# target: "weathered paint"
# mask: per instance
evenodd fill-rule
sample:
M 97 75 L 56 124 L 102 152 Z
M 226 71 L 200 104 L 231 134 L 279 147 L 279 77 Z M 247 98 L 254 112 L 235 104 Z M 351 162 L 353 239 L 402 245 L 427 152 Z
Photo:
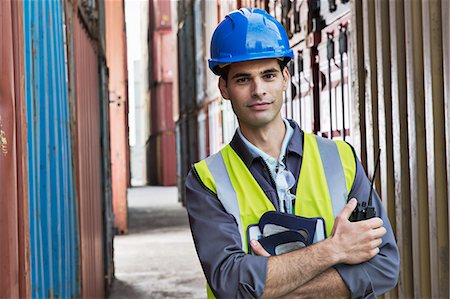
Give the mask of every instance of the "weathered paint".
M 0 47 L 0 72 L 2 76 L 0 83 L 0 188 L 1 192 L 0 201 L 0 233 L 3 240 L 0 245 L 0 283 L 0 297 L 19 297 L 19 257 L 17 253 L 19 249 L 18 226 L 17 162 L 16 149 L 16 134 L 15 95 L 13 43 L 13 31 L 11 2 L 3 0 L 0 4 L 0 39 L 2 43 Z
M 111 162 L 110 132 L 109 111 L 109 96 L 108 83 L 109 79 L 106 61 L 105 38 L 106 34 L 105 21 L 105 1 L 98 2 L 99 26 L 99 41 L 98 45 L 99 57 L 99 90 L 101 107 L 100 111 L 101 125 L 101 143 L 102 155 L 101 159 L 102 167 L 102 192 L 103 202 L 102 206 L 103 214 L 103 225 L 104 229 L 103 240 L 105 287 L 105 293 L 108 294 L 113 282 L 114 276 L 114 252 L 113 244 L 115 231 L 114 224 L 114 217 L 112 203 Z
M 100 77 L 99 84 L 101 103 L 101 131 L 102 165 L 102 173 L 103 177 L 102 182 L 102 192 L 103 202 L 102 206 L 103 214 L 103 225 L 104 229 L 103 240 L 104 261 L 105 287 L 106 294 L 112 286 L 114 275 L 114 251 L 113 244 L 115 232 L 114 231 L 114 216 L 112 204 L 111 166 L 110 145 L 109 103 L 108 80 L 106 61 L 103 52 L 99 68 Z
M 376 187 L 383 200 L 398 242 L 402 261 L 399 285 L 384 297 L 403 298 L 448 298 L 450 281 L 449 245 L 450 231 L 450 87 L 450 59 L 448 54 L 450 49 L 450 2 L 446 0 L 422 1 L 397 0 L 393 1 L 370 0 L 342 2 L 336 0 L 337 10 L 330 13 L 328 1 L 290 0 L 291 5 L 283 6 L 286 1 L 266 1 L 270 12 L 277 17 L 293 36 L 290 41 L 295 54 L 293 83 L 297 93 L 292 102 L 288 97 L 282 112 L 299 120 L 306 131 L 322 132 L 329 130 L 329 113 L 321 113 L 330 106 L 318 110 L 317 104 L 330 99 L 328 91 L 332 91 L 332 99 L 339 99 L 342 92 L 337 89 L 337 68 L 343 64 L 337 60 L 337 66 L 331 65 L 331 81 L 328 77 L 328 65 L 323 65 L 328 34 L 334 38 L 337 56 L 339 26 L 348 20 L 348 50 L 344 61 L 344 85 L 348 85 L 351 113 L 346 124 L 353 146 L 370 176 L 373 172 L 377 148 L 381 148 L 380 172 L 376 179 Z M 180 189 L 190 163 L 208 150 L 208 136 L 203 136 L 206 129 L 204 118 L 213 115 L 204 108 L 210 104 L 196 100 L 208 90 L 208 85 L 199 91 L 196 73 L 197 62 L 192 46 L 208 43 L 194 40 L 200 38 L 208 39 L 215 13 L 220 21 L 226 13 L 223 7 L 255 5 L 257 1 L 236 1 L 213 1 L 204 7 L 217 5 L 217 9 L 209 9 L 197 23 L 204 24 L 203 35 L 195 35 L 195 23 L 192 19 L 195 1 L 184 1 L 179 4 L 180 14 L 178 32 L 180 115 L 177 125 L 179 183 Z M 300 28 L 292 27 L 293 6 L 300 18 Z M 310 11 L 320 2 L 319 13 Z M 299 68 L 301 56 L 304 68 Z M 188 134 L 194 129 L 197 134 Z M 222 127 L 222 138 L 226 130 Z
M 112 185 L 113 207 L 115 218 L 115 225 L 119 233 L 126 233 L 128 228 L 127 205 L 127 188 L 129 184 L 129 164 L 127 122 L 127 116 L 128 112 L 126 64 L 125 37 L 124 12 L 123 1 L 105 1 L 105 8 L 106 40 L 106 55 L 109 72 L 110 127 L 111 155 L 111 169 Z
M 23 2 L 19 1 L 11 2 L 13 29 L 14 67 L 15 89 L 16 123 L 16 147 L 17 169 L 17 182 L 25 182 L 28 180 L 27 145 L 27 128 L 25 91 L 24 64 L 24 35 Z M 19 298 L 27 298 L 31 296 L 30 283 L 30 261 L 29 257 L 30 247 L 29 229 L 28 188 L 28 184 L 24 183 L 20 183 L 17 187 L 18 203 L 18 214 L 19 246 L 18 250 L 19 260 Z
M 74 154 L 76 169 L 80 230 L 81 282 L 81 294 L 83 298 L 97 298 L 104 297 L 103 241 L 102 200 L 102 180 L 101 149 L 100 112 L 99 73 L 96 42 L 91 38 L 81 19 L 80 15 L 76 14 L 73 19 L 74 66 L 73 68 L 75 84 L 74 102 L 75 110 L 75 126 L 76 133 Z
M 72 149 L 66 66 L 64 44 L 63 3 L 56 1 L 26 1 L 24 5 L 25 59 L 25 79 L 28 127 L 28 158 L 30 225 L 30 248 L 31 296 L 35 298 L 50 297 L 76 297 L 80 295 L 77 207 L 73 174 Z
M 374 106 L 366 106 L 365 114 L 360 119 L 360 127 L 372 132 L 376 135 L 372 137 L 362 134 L 355 141 L 362 151 L 368 153 L 368 164 L 373 166 L 373 155 L 369 149 L 379 143 L 382 149 L 381 172 L 379 187 L 398 241 L 402 261 L 399 286 L 388 295 L 393 297 L 410 298 L 449 298 L 449 213 L 450 189 L 448 155 L 450 145 L 448 135 L 448 103 L 449 99 L 446 75 L 448 71 L 448 18 L 449 8 L 448 1 L 399 1 L 362 1 L 362 9 L 365 20 L 358 18 L 358 0 L 354 4 L 354 22 L 352 30 L 356 33 L 353 40 L 355 59 L 365 61 L 365 66 L 354 64 L 355 85 L 363 88 L 355 95 L 356 106 L 364 104 L 361 94 L 366 94 L 365 100 Z M 364 46 L 355 38 L 360 27 L 364 29 Z
M 176 153 L 175 146 L 175 130 L 174 113 L 173 80 L 175 51 L 174 38 L 171 27 L 170 2 L 156 1 L 150 1 L 150 19 L 155 21 L 149 22 L 149 46 L 152 50 L 148 51 L 153 54 L 150 58 L 149 64 L 151 65 L 149 77 L 150 81 L 151 104 L 150 105 L 151 124 L 150 137 L 150 164 L 149 171 L 150 183 L 154 184 L 167 186 L 176 184 L 176 165 L 174 159 Z M 204 76 L 197 76 L 199 81 Z

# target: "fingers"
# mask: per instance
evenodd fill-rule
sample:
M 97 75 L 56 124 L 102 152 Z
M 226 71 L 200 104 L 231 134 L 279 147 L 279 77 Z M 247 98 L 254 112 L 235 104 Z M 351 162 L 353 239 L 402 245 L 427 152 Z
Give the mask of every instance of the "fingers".
M 381 238 L 386 234 L 387 230 L 383 227 L 378 227 L 380 228 L 373 229 L 372 232 L 372 238 Z
M 376 239 L 375 239 L 370 242 L 370 247 L 374 249 L 375 248 L 379 248 L 379 247 L 382 243 L 382 239 L 380 238 Z
M 270 255 L 261 245 L 257 240 L 252 240 L 250 241 L 250 245 L 252 249 L 252 250 L 256 255 L 260 256 L 264 256 L 269 257 Z
M 369 229 L 375 229 L 379 228 L 383 226 L 383 221 L 382 219 L 378 217 L 376 217 L 369 219 L 360 221 L 360 224 L 365 226 Z
M 349 219 L 354 209 L 356 208 L 357 204 L 357 200 L 354 198 L 352 198 L 346 205 L 342 210 L 337 217 L 345 219 Z

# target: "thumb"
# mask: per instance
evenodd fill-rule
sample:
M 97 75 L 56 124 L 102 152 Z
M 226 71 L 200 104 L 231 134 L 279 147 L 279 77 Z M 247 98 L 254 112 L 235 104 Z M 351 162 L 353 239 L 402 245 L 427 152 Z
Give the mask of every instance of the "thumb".
M 357 205 L 357 200 L 354 198 L 352 198 L 346 205 L 342 210 L 339 215 L 343 218 L 345 219 L 349 219 L 349 218 L 356 207 Z
M 252 250 L 256 255 L 261 256 L 270 256 L 270 255 L 261 245 L 257 240 L 252 240 L 250 241 L 250 245 L 252 249 Z

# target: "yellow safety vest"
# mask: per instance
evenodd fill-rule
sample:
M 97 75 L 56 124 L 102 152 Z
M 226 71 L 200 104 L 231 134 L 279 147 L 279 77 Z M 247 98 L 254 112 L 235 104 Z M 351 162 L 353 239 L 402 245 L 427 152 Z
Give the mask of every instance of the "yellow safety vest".
M 356 172 L 356 164 L 354 155 L 350 146 L 342 141 L 334 141 L 311 134 L 305 133 L 304 139 L 302 164 L 297 185 L 294 214 L 305 217 L 321 217 L 325 220 L 327 237 L 330 235 L 336 217 L 348 201 L 348 194 L 351 190 Z M 219 152 L 195 164 L 194 168 L 203 184 L 210 190 L 215 193 L 227 212 L 233 215 L 237 222 L 241 237 L 242 249 L 248 253 L 247 234 L 247 227 L 252 224 L 256 224 L 264 213 L 275 209 L 273 204 L 267 197 L 244 163 L 231 146 L 227 145 Z M 208 285 L 207 290 L 208 298 L 215 298 Z

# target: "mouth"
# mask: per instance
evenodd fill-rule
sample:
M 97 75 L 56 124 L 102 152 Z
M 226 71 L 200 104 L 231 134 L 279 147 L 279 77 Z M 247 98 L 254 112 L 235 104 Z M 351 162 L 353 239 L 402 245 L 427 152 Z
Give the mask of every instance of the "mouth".
M 262 111 L 266 110 L 271 106 L 273 102 L 264 101 L 262 102 L 255 102 L 248 105 L 247 107 L 251 109 L 252 110 L 258 111 Z

